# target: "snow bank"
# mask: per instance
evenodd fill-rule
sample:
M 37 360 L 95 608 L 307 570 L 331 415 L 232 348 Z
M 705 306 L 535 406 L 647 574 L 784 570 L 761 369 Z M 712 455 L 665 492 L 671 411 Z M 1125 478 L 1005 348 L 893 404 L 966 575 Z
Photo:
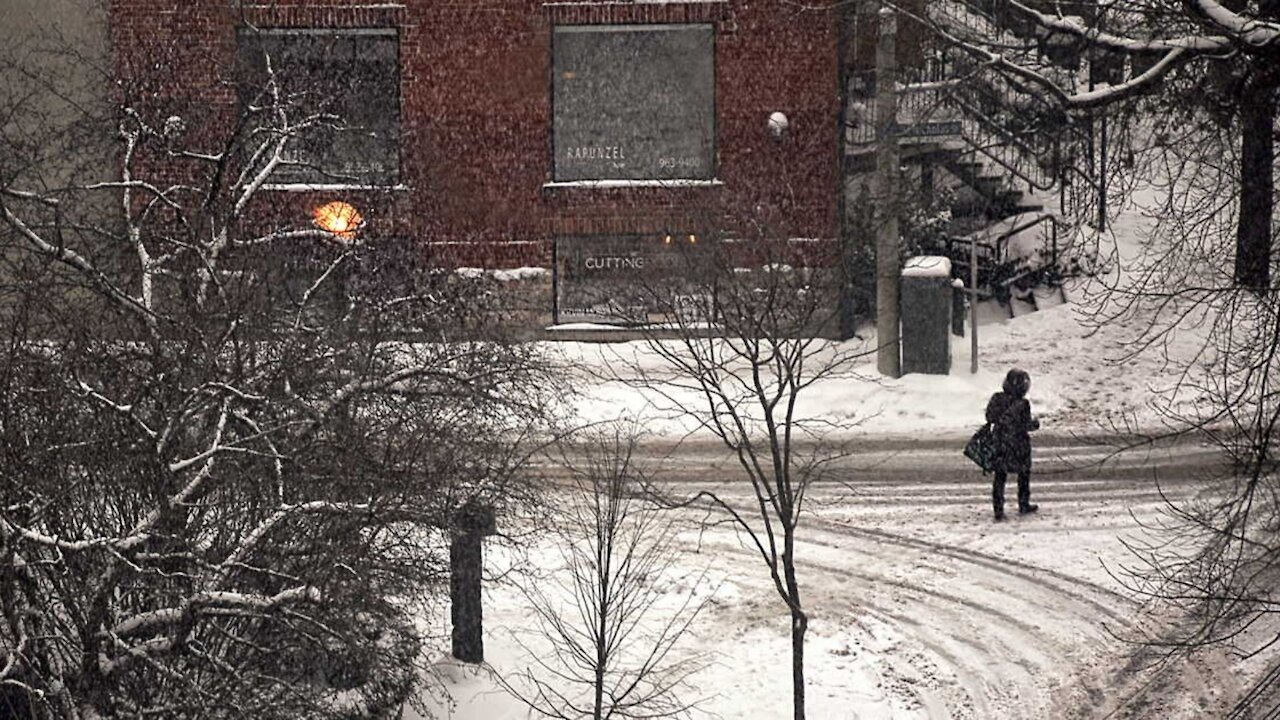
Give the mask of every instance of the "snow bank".
M 1134 421 L 1145 428 L 1159 427 L 1159 415 L 1149 406 L 1156 393 L 1177 383 L 1180 369 L 1195 362 L 1203 341 L 1203 329 L 1182 329 L 1168 348 L 1168 359 L 1155 352 L 1128 358 L 1134 330 L 1116 323 L 1096 328 L 1086 321 L 1093 309 L 1087 303 L 1103 285 L 1124 281 L 1113 266 L 1107 279 L 1074 281 L 1065 289 L 1068 302 L 1012 319 L 989 315 L 978 326 L 978 374 L 969 373 L 971 337 L 952 337 L 952 368 L 949 375 L 912 374 L 896 380 L 879 376 L 872 354 L 839 376 L 823 380 L 803 393 L 798 415 L 807 420 L 832 423 L 838 435 L 877 435 L 899 437 L 962 437 L 981 424 L 986 401 L 999 388 L 1008 369 L 1019 367 L 1032 376 L 1030 399 L 1046 433 L 1066 435 L 1095 432 L 1101 427 Z M 707 432 L 676 412 L 670 399 L 659 393 L 595 379 L 620 362 L 639 362 L 653 370 L 664 365 L 640 341 L 602 346 L 589 343 L 552 343 L 549 350 L 562 356 L 565 366 L 583 374 L 576 406 L 583 420 L 596 421 L 629 417 L 642 418 L 650 434 L 674 437 Z M 1154 220 L 1143 204 L 1154 204 L 1154 195 L 1137 193 L 1138 202 L 1121 212 L 1105 235 L 1083 238 L 1100 246 L 1100 255 L 1127 261 L 1140 254 Z M 829 345 L 832 350 L 867 350 L 875 348 L 874 328 L 867 327 L 859 339 Z M 928 267 L 929 258 L 916 258 L 903 272 L 942 272 L 942 265 Z M 682 401 L 697 400 L 692 391 L 672 391 Z M 1026 222 L 1028 217 L 1010 219 L 1010 229 Z

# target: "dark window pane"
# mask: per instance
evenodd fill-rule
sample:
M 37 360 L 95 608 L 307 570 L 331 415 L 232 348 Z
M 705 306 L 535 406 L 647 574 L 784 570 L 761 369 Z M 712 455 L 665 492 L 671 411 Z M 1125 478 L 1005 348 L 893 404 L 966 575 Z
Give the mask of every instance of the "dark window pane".
M 714 32 L 711 25 L 660 25 L 604 26 L 557 26 L 554 36 L 554 163 L 556 180 L 606 179 L 710 179 L 715 175 Z
M 276 182 L 394 184 L 398 179 L 399 153 L 399 86 L 398 39 L 394 33 L 375 31 L 297 31 L 244 29 L 239 34 L 241 60 L 248 73 L 245 83 L 246 94 L 261 104 L 267 78 L 268 61 L 290 106 L 290 123 L 310 123 L 289 146 L 289 160 L 295 164 L 280 168 L 272 177 Z

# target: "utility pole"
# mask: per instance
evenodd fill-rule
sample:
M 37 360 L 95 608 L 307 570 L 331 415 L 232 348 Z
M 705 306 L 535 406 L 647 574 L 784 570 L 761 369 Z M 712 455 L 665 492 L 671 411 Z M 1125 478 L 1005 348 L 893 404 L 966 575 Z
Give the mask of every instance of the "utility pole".
M 1107 224 L 1107 142 L 1108 126 L 1106 113 L 1091 109 L 1089 113 L 1089 166 L 1098 205 L 1097 220 L 1097 230 L 1105 233 Z M 1103 70 L 1099 68 L 1100 63 L 1105 62 L 1103 53 L 1094 48 L 1087 53 L 1088 65 L 1088 92 L 1094 92 L 1097 78 Z M 1101 33 L 1105 15 L 1100 14 L 1098 18 L 1099 31 Z
M 901 376 L 899 287 L 900 281 L 898 194 L 899 155 L 896 134 L 896 14 L 887 4 L 878 11 L 878 37 L 876 49 L 876 116 L 877 140 L 875 190 L 874 195 L 877 239 L 876 246 L 877 324 L 877 369 L 883 375 L 895 378 Z

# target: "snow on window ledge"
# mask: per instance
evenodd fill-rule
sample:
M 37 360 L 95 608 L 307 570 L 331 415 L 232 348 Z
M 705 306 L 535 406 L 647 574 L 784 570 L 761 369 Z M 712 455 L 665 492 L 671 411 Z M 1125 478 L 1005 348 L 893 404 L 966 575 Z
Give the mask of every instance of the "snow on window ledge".
M 549 189 L 562 188 L 624 188 L 647 187 L 704 187 L 721 186 L 725 183 L 719 179 L 609 179 L 599 180 L 554 181 L 546 183 L 541 187 Z
M 526 267 L 507 269 L 490 269 L 471 267 L 458 267 L 453 272 L 458 276 L 469 279 L 488 277 L 503 283 L 509 282 L 532 281 L 550 278 L 551 273 L 549 269 L 540 267 Z
M 296 192 L 327 192 L 350 191 L 406 191 L 410 188 L 403 184 L 389 185 L 346 183 L 268 183 L 262 185 L 260 190 L 267 191 Z
M 544 326 L 543 330 L 550 333 L 565 332 L 632 333 L 650 331 L 686 331 L 690 330 L 705 331 L 717 331 L 722 329 L 718 324 L 701 321 L 697 321 L 682 323 L 674 322 L 643 323 L 630 325 L 622 324 L 610 324 L 581 321 L 555 324 Z

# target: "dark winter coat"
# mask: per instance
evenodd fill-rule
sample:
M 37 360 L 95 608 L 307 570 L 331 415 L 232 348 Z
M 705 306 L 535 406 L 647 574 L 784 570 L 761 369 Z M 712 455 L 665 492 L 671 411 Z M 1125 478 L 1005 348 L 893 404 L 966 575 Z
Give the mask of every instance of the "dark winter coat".
M 987 421 L 992 424 L 996 450 L 993 470 L 1009 473 L 1031 472 L 1031 448 L 1029 432 L 1039 428 L 1039 422 L 1031 414 L 1030 403 L 1026 398 L 1013 395 L 1002 391 L 994 394 L 989 401 L 985 413 Z

